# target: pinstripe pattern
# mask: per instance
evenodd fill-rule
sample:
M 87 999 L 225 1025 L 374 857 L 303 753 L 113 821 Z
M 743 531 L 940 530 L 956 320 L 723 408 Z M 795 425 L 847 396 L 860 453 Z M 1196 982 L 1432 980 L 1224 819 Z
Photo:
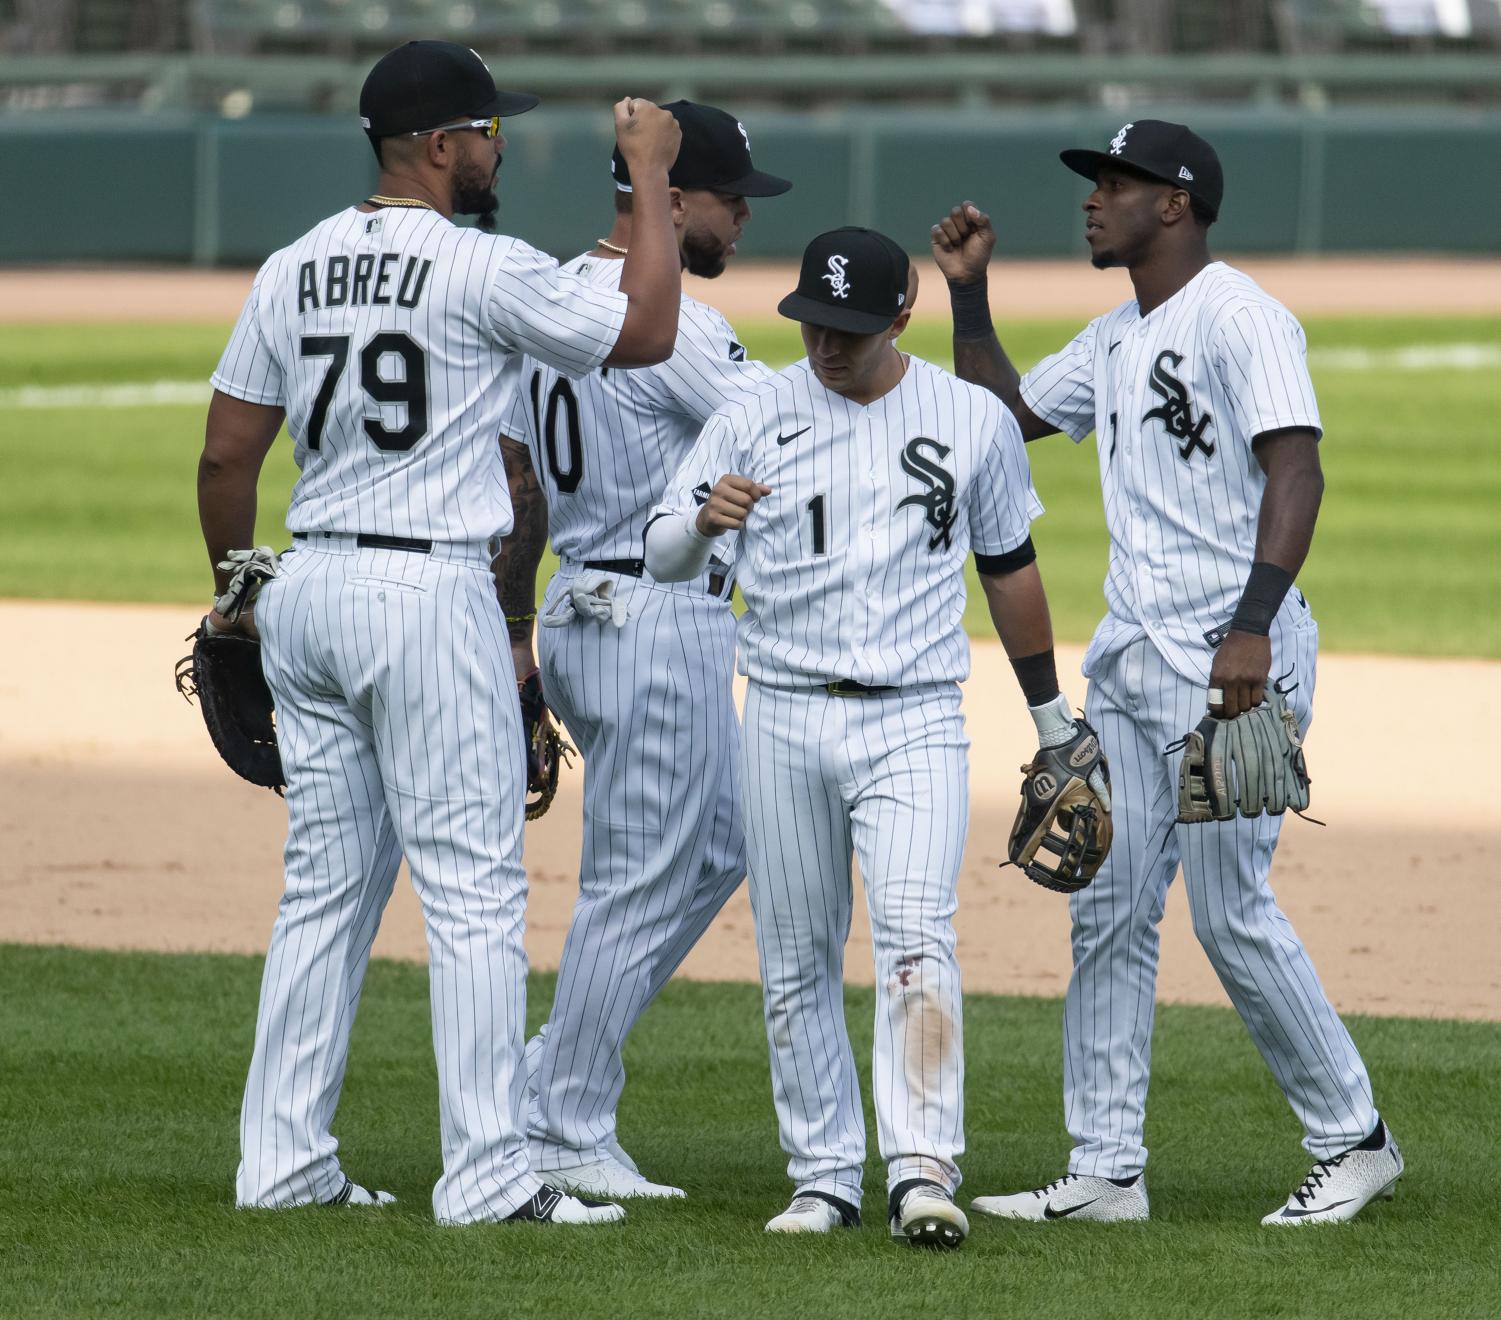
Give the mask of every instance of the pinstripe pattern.
M 1256 436 L 1285 426 L 1321 430 L 1301 329 L 1293 316 L 1238 271 L 1213 262 L 1145 318 L 1132 301 L 1091 323 L 1071 344 L 1027 373 L 1021 391 L 1032 410 L 1078 440 L 1095 431 L 1111 553 L 1105 588 L 1107 611 L 1086 653 L 1087 710 L 1111 766 L 1115 837 L 1109 857 L 1091 886 L 1072 897 L 1074 967 L 1065 1003 L 1065 1118 L 1075 1143 L 1068 1168 L 1075 1174 L 1129 1179 L 1145 1167 L 1143 1137 L 1161 917 L 1169 884 L 1181 866 L 1195 931 L 1254 1041 L 1305 1129 L 1304 1145 L 1320 1159 L 1358 1144 L 1377 1123 L 1369 1079 L 1351 1039 L 1329 1003 L 1304 947 L 1274 900 L 1268 880 L 1281 820 L 1273 817 L 1189 826 L 1176 824 L 1177 755 L 1163 750 L 1202 719 L 1215 643 L 1208 635 L 1228 624 L 1251 568 L 1266 478 L 1252 449 Z M 1290 703 L 1306 728 L 1313 694 L 1318 631 L 1303 596 L 1290 591 L 1271 630 L 1273 677 L 1292 671 Z M 1183 426 L 1170 427 L 1162 412 L 1174 390 L 1158 373 L 1165 367 L 1184 388 L 1188 409 Z
M 706 594 L 700 584 L 662 584 L 610 575 L 630 614 L 623 629 L 584 621 L 540 633 L 544 691 L 585 759 L 584 816 L 579 895 L 560 962 L 555 1000 L 544 1031 L 527 1046 L 533 1102 L 530 1130 L 533 1164 L 541 1171 L 604 1159 L 615 1139 L 616 1108 L 626 1079 L 621 1054 L 628 1033 L 732 893 L 745 873 L 737 785 L 739 732 L 732 691 L 734 616 L 727 603 Z M 565 599 L 576 571 L 566 565 L 549 584 L 544 610 Z
M 865 699 L 840 699 L 816 690 L 778 688 L 752 682 L 747 699 L 745 733 L 745 800 L 750 896 L 755 917 L 779 1133 L 794 1186 L 829 1193 L 859 1206 L 865 1146 L 858 1077 L 843 1017 L 843 957 L 852 915 L 851 854 L 858 856 L 869 912 L 877 977 L 872 1083 L 881 1156 L 887 1161 L 889 1186 L 917 1176 L 957 1189 L 963 1141 L 963 1065 L 961 991 L 953 925 L 957 879 L 968 823 L 967 748 L 957 684 L 932 684 Z
M 729 604 L 706 593 L 704 580 L 671 585 L 589 571 L 591 583 L 606 578 L 628 613 L 622 628 L 574 617 L 567 626 L 539 629 L 539 657 L 547 700 L 585 759 L 584 825 L 579 894 L 561 959 L 554 1002 L 546 1026 L 527 1046 L 531 1155 L 538 1170 L 564 1169 L 611 1155 L 616 1141 L 616 1112 L 625 1081 L 622 1051 L 629 1032 L 740 882 L 745 870 L 737 785 L 738 725 L 732 694 L 735 623 Z M 578 412 L 546 404 L 560 388 L 558 370 L 527 358 L 503 430 L 527 446 L 548 502 L 549 536 L 563 563 L 544 597 L 542 616 L 569 611 L 567 596 L 584 560 L 639 559 L 647 516 L 705 419 L 738 390 L 768 378 L 768 368 L 744 359 L 729 323 L 713 308 L 684 295 L 674 354 L 653 368 L 595 371 L 566 388 Z M 624 263 L 585 254 L 564 269 L 593 288 L 615 292 Z
M 954 1190 L 963 1143 L 962 999 L 953 928 L 956 882 L 968 824 L 967 747 L 957 689 L 970 661 L 962 626 L 964 557 L 972 550 L 1000 554 L 1021 544 L 1040 510 L 1016 421 L 991 395 L 913 356 L 897 386 L 864 407 L 820 385 L 805 359 L 730 401 L 709 420 L 658 506 L 669 516 L 692 517 L 697 489 L 733 472 L 770 485 L 738 538 L 737 577 L 748 605 L 740 625 L 740 665 L 751 678 L 746 713 L 743 780 L 750 897 L 754 909 L 779 1132 L 793 1184 L 860 1204 L 865 1141 L 858 1080 L 843 1017 L 843 955 L 852 913 L 851 857 L 858 856 L 870 914 L 877 984 L 872 1088 L 889 1183 L 924 1177 Z M 817 686 L 839 678 L 896 689 L 866 698 L 834 698 Z
M 455 226 L 429 210 L 393 210 L 367 214 L 351 208 L 325 220 L 291 246 L 272 255 L 262 268 L 211 382 L 216 389 L 253 402 L 285 405 L 300 474 L 286 521 L 291 531 L 361 531 L 453 542 L 481 540 L 510 531 L 511 515 L 501 457 L 494 440 L 513 389 L 495 387 L 519 374 L 519 353 L 531 353 L 573 376 L 594 369 L 612 348 L 624 318 L 626 299 L 617 290 L 598 288 L 560 270 L 555 262 L 518 240 Z M 359 354 L 377 332 L 407 334 L 425 356 L 428 431 L 409 451 L 380 450 L 364 432 L 367 420 L 400 429 L 410 417 L 404 404 L 379 404 L 362 385 Z M 359 262 L 396 257 L 384 304 L 328 303 L 326 274 L 334 261 L 354 270 Z M 349 336 L 350 354 L 330 402 L 319 448 L 309 449 L 309 422 L 332 359 L 301 352 L 303 336 Z M 400 306 L 401 271 L 432 263 L 413 307 Z M 406 368 L 388 353 L 379 366 L 386 379 L 402 380 Z M 319 291 L 316 307 L 302 290 L 305 266 Z
M 272 936 L 242 1117 L 237 1200 L 242 1205 L 282 1205 L 325 1199 L 343 1183 L 329 1126 L 338 1095 L 365 962 L 402 853 L 407 857 L 427 924 L 445 1168 L 433 1196 L 436 1217 L 455 1222 L 501 1217 L 536 1192 L 521 1135 L 521 1036 L 525 1004 L 523 926 L 525 879 L 520 863 L 522 761 L 509 648 L 484 549 L 422 556 L 334 542 L 317 549 L 295 547 L 257 600 L 264 668 L 277 705 L 279 738 L 288 776 L 287 886 Z
M 1142 1171 L 1147 1153 L 1142 1141 L 1155 993 L 1159 923 L 1169 885 L 1181 865 L 1195 932 L 1260 1052 L 1305 1129 L 1304 1145 L 1317 1159 L 1336 1155 L 1359 1143 L 1376 1125 L 1370 1082 L 1354 1044 L 1326 996 L 1308 955 L 1274 898 L 1267 879 L 1282 819 L 1268 816 L 1202 825 L 1176 824 L 1177 760 L 1163 749 L 1203 716 L 1204 688 L 1180 676 L 1145 638 L 1108 658 L 1092 678 L 1085 709 L 1113 769 L 1115 837 L 1109 857 L 1092 885 L 1072 897 L 1074 967 L 1065 1007 L 1065 1115 L 1075 1146 L 1068 1169 L 1078 1174 L 1125 1178 Z M 1294 632 L 1274 654 L 1273 673 L 1292 671 L 1290 703 L 1306 731 L 1314 687 L 1317 628 L 1311 624 Z
M 287 781 L 286 887 L 268 955 L 242 1117 L 237 1203 L 277 1207 L 329 1199 L 345 1185 L 330 1127 L 343 1079 L 350 1031 L 372 942 L 404 853 L 426 919 L 443 1164 L 432 1203 L 439 1222 L 500 1219 L 537 1193 L 524 1138 L 522 1036 L 525 1017 L 524 876 L 520 862 L 525 775 L 510 645 L 489 567 L 489 542 L 513 523 L 496 433 L 521 352 L 535 353 L 567 373 L 588 372 L 609 353 L 624 317 L 624 297 L 583 283 L 519 241 L 455 227 L 432 211 L 349 209 L 325 221 L 265 263 L 213 378 L 216 389 L 247 401 L 285 406 L 301 472 L 287 517 L 290 529 L 313 534 L 282 557 L 282 574 L 262 590 L 256 611 Z M 358 532 L 433 540 L 432 554 L 357 548 Z
M 1290 313 L 1241 273 L 1219 262 L 1211 263 L 1180 291 L 1143 318 L 1133 300 L 1094 321 L 1064 349 L 1036 365 L 1022 380 L 1022 397 L 1032 411 L 1077 440 L 1095 431 L 1111 552 L 1105 587 L 1107 611 L 1086 654 L 1085 670 L 1147 629 L 1180 674 L 1206 684 L 1213 651 L 1203 634 L 1229 622 L 1251 566 L 1265 476 L 1251 449 L 1255 435 L 1295 425 L 1322 430 L 1307 366 L 1304 333 Z M 1212 419 L 1203 439 L 1214 445 L 1213 455 L 1196 448 L 1184 459 L 1178 442 L 1159 420 L 1143 420 L 1163 400 L 1148 383 L 1164 350 L 1182 356 L 1170 369 L 1186 388 L 1196 417 L 1207 411 Z M 1279 627 L 1297 627 L 1311 617 L 1301 596 L 1290 592 L 1279 615 Z
M 556 388 L 560 373 L 544 364 L 526 359 L 502 428 L 506 434 L 528 446 L 549 502 L 549 538 L 558 557 L 577 561 L 638 558 L 642 553 L 642 536 L 650 512 L 707 418 L 739 391 L 768 379 L 771 373 L 762 363 L 745 359 L 731 327 L 719 312 L 686 294 L 681 298 L 678 339 L 668 360 L 649 368 L 598 371 L 576 381 L 571 392 L 578 405 L 582 478 L 575 490 L 560 489 L 532 401 L 534 388 L 545 429 L 546 402 Z M 562 268 L 595 289 L 617 291 L 623 262 L 584 254 Z M 567 444 L 567 414 L 554 418 L 555 443 Z
M 743 534 L 717 538 L 717 547 L 737 541 L 736 578 L 748 607 L 739 627 L 740 671 L 760 681 L 781 685 L 844 678 L 880 685 L 959 681 L 969 673 L 969 649 L 961 624 L 965 601 L 962 569 L 968 551 L 999 555 L 1020 545 L 1041 512 L 1017 423 L 994 396 L 913 355 L 898 386 L 865 407 L 823 388 L 804 359 L 731 400 L 709 420 L 663 496 L 660 513 L 696 515 L 695 489 L 732 472 L 766 483 L 773 491 L 757 505 Z M 947 544 L 931 545 L 934 530 L 919 507 L 902 501 L 926 488 L 902 466 L 906 444 L 927 437 L 945 450 L 942 462 L 953 478 L 954 520 Z M 823 497 L 824 550 L 817 549 L 809 503 Z

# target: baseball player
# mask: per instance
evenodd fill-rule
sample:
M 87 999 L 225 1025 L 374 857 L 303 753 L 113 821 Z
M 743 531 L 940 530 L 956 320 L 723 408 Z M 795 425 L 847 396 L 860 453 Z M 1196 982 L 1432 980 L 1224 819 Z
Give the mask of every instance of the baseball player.
M 1110 544 L 1105 615 L 1088 648 L 1086 718 L 1097 728 L 1114 773 L 1114 845 L 1095 882 L 1071 899 L 1073 967 L 1064 1014 L 1065 1119 L 1074 1144 L 1065 1177 L 1031 1192 L 976 1199 L 979 1210 L 1016 1219 L 1147 1219 L 1143 1133 L 1161 915 L 1168 885 L 1182 866 L 1194 929 L 1238 1012 L 1305 1130 L 1304 1144 L 1316 1161 L 1306 1180 L 1262 1223 L 1300 1225 L 1350 1219 L 1377 1195 L 1390 1195 L 1404 1161 L 1375 1108 L 1365 1066 L 1267 883 L 1280 815 L 1188 826 L 1176 821 L 1177 756 L 1167 751 L 1209 711 L 1227 719 L 1258 705 L 1274 681 L 1306 730 L 1314 687 L 1318 628 L 1294 581 L 1310 544 L 1322 491 L 1319 413 L 1306 366 L 1305 336 L 1295 318 L 1242 273 L 1211 258 L 1206 240 L 1224 192 L 1220 161 L 1208 143 L 1181 125 L 1143 119 L 1122 127 L 1104 150 L 1065 150 L 1062 161 L 1095 184 L 1084 204 L 1085 235 L 1095 267 L 1126 266 L 1137 297 L 1091 322 L 1071 343 L 1020 378 L 995 338 L 984 278 L 994 238 L 988 219 L 967 202 L 933 229 L 934 256 L 950 283 L 957 371 L 1005 400 L 1029 440 L 1061 430 L 1078 442 L 1095 432 Z
M 648 515 L 706 419 L 732 394 L 771 375 L 746 355 L 729 323 L 714 309 L 684 294 L 675 352 L 660 366 L 625 372 L 604 369 L 573 380 L 545 362 L 526 359 L 504 441 L 518 523 L 496 566 L 498 589 L 508 617 L 516 672 L 531 673 L 537 562 L 549 525 L 560 565 L 545 594 L 540 644 L 544 692 L 585 759 L 584 826 L 579 895 L 563 952 L 551 1018 L 527 1048 L 532 1164 L 557 1186 L 610 1196 L 682 1196 L 680 1189 L 644 1179 L 616 1142 L 616 1111 L 624 1083 L 622 1047 L 629 1031 L 739 883 L 745 869 L 736 776 L 739 736 L 732 691 L 734 628 L 728 569 L 717 563 L 689 582 L 658 583 L 643 571 L 642 539 Z M 722 109 L 679 100 L 666 106 L 682 127 L 682 143 L 668 179 L 683 268 L 710 279 L 722 272 L 751 213 L 747 198 L 780 195 L 791 183 L 753 168 L 744 127 Z M 619 151 L 614 156 L 615 221 L 608 237 L 564 267 L 593 287 L 615 290 L 635 238 L 634 182 Z
M 520 862 L 524 777 L 516 686 L 490 571 L 491 541 L 511 527 L 496 439 L 505 392 L 501 379 L 526 353 L 577 376 L 599 367 L 653 364 L 668 356 L 676 333 L 681 278 L 665 180 L 680 134 L 671 116 L 642 100 L 615 105 L 616 135 L 636 179 L 636 243 L 616 289 L 589 284 L 520 241 L 453 225 L 454 214 L 492 214 L 504 140 L 498 117 L 530 110 L 537 98 L 498 90 L 480 57 L 462 46 L 424 40 L 399 47 L 375 64 L 360 93 L 361 119 L 381 166 L 376 194 L 322 222 L 264 264 L 216 372 L 198 485 L 202 523 L 211 561 L 252 538 L 257 471 L 285 417 L 301 471 L 287 519 L 295 541 L 242 628 L 259 630 L 287 782 L 286 889 L 271 938 L 242 1113 L 238 1205 L 377 1204 L 391 1200 L 346 1178 L 331 1131 L 366 961 L 402 855 L 406 856 L 427 924 L 444 1170 L 432 1194 L 435 1217 L 444 1224 L 504 1219 L 583 1224 L 622 1218 L 621 1207 L 562 1195 L 531 1172 L 523 1127 L 524 875 Z
M 851 853 L 858 854 L 869 908 L 877 976 L 873 1086 L 893 1237 L 957 1247 L 968 1233 L 967 1219 L 953 1201 L 962 1144 L 963 1063 L 960 986 L 952 918 L 968 819 L 967 751 L 958 684 L 968 673 L 968 645 L 962 629 L 964 557 L 973 549 L 997 629 L 1012 656 L 1041 732 L 1073 725 L 1053 667 L 1051 628 L 1028 528 L 1040 511 L 1016 423 L 994 397 L 897 348 L 916 292 L 907 257 L 888 237 L 848 227 L 815 237 L 803 255 L 800 280 L 778 311 L 800 323 L 808 356 L 714 413 L 673 480 L 646 537 L 647 568 L 658 580 L 695 578 L 723 539 L 737 540 L 737 577 L 747 605 L 739 630 L 739 665 L 750 681 L 745 713 L 744 800 L 750 894 L 755 916 L 777 1115 L 795 1195 L 769 1232 L 821 1232 L 859 1223 L 865 1143 L 859 1086 L 843 1018 L 842 967 L 852 910 Z

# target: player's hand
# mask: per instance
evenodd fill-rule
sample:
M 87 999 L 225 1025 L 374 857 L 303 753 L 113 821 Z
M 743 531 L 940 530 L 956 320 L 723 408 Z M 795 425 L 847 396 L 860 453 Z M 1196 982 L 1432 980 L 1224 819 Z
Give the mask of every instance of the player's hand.
M 996 239 L 989 217 L 969 200 L 951 209 L 948 215 L 930 230 L 930 240 L 934 259 L 945 279 L 952 283 L 972 283 L 985 275 Z
M 742 529 L 751 511 L 760 499 L 771 493 L 771 487 L 740 475 L 728 474 L 719 479 L 711 491 L 708 500 L 698 512 L 695 524 L 700 534 L 711 537 Z
M 681 128 L 672 113 L 643 98 L 625 98 L 613 106 L 617 141 L 628 168 L 634 173 L 658 167 L 668 171 L 676 161 L 681 140 Z
M 211 609 L 205 618 L 211 632 L 223 634 L 239 634 L 258 640 L 259 634 L 253 616 L 253 603 L 245 605 L 237 620 L 232 622 L 216 610 Z
M 1218 718 L 1231 719 L 1262 704 L 1271 665 L 1271 645 L 1268 637 L 1231 630 L 1216 652 L 1209 679 L 1209 713 Z M 1223 696 L 1217 703 L 1215 696 Z

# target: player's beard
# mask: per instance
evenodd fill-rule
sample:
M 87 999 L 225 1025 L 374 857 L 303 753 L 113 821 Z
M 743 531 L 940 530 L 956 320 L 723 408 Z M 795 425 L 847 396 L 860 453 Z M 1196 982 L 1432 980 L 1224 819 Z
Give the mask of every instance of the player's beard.
M 494 166 L 488 177 L 482 168 L 465 165 L 456 169 L 451 190 L 454 214 L 476 216 L 476 226 L 482 230 L 494 231 L 498 206 L 498 198 L 495 187 L 500 161 L 496 158 Z
M 728 261 L 728 245 L 702 229 L 684 231 L 682 246 L 684 266 L 691 275 L 712 280 L 723 273 Z

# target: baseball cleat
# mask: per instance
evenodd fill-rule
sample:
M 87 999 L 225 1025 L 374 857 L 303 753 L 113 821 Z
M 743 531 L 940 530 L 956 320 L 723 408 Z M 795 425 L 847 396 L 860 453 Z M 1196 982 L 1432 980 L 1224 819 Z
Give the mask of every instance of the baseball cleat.
M 613 1223 L 625 1218 L 625 1209 L 618 1205 L 571 1195 L 545 1183 L 526 1203 L 506 1217 L 504 1222 L 527 1222 L 574 1225 Z
M 771 1233 L 828 1233 L 839 1227 L 858 1228 L 861 1221 L 858 1207 L 833 1195 L 815 1191 L 805 1191 L 797 1194 L 786 1210 L 769 1221 L 764 1230 Z
M 1332 1159 L 1315 1163 L 1307 1176 L 1282 1207 L 1262 1218 L 1263 1226 L 1294 1226 L 1351 1221 L 1372 1199 L 1394 1199 L 1396 1184 L 1406 1168 L 1400 1148 L 1379 1119 L 1376 1129 L 1358 1146 Z
M 1040 1222 L 1068 1219 L 1096 1222 L 1146 1221 L 1149 1217 L 1149 1203 L 1143 1174 L 1128 1180 L 1115 1180 L 1101 1177 L 1067 1174 L 1060 1179 L 1037 1189 L 1011 1194 L 975 1198 L 971 1203 L 974 1210 L 997 1217 Z
M 891 1236 L 915 1246 L 956 1249 L 966 1240 L 969 1229 L 968 1221 L 962 1210 L 954 1203 L 951 1192 L 932 1181 L 913 1179 L 898 1183 L 890 1192 L 888 1213 Z
M 683 1198 L 687 1195 L 682 1189 L 673 1186 L 654 1183 L 611 1157 L 564 1169 L 547 1170 L 545 1175 L 553 1185 L 566 1191 L 604 1197 Z
M 394 1195 L 386 1191 L 372 1191 L 347 1179 L 344 1186 L 335 1197 L 319 1204 L 330 1206 L 338 1206 L 377 1207 L 395 1203 L 396 1199 Z

